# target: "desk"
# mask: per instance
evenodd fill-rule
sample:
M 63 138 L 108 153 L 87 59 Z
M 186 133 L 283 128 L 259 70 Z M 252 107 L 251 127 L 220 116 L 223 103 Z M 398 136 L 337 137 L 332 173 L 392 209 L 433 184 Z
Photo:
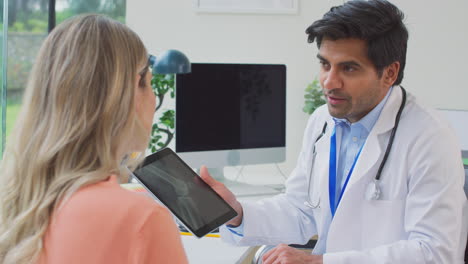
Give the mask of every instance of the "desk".
M 250 262 L 246 263 L 241 261 L 246 257 L 255 253 L 257 247 L 238 247 L 230 245 L 221 241 L 221 239 L 217 237 L 204 237 L 200 239 L 190 235 L 181 235 L 182 242 L 190 264 L 250 264 Z M 139 184 L 131 183 L 133 184 L 122 184 L 121 186 L 127 189 L 147 195 L 147 191 Z M 253 197 L 245 197 L 239 199 L 241 200 L 255 200 L 263 198 L 265 196 L 255 196 Z
M 258 247 L 236 247 L 223 242 L 220 238 L 206 237 L 199 239 L 193 236 L 181 235 L 182 242 L 190 264 L 250 264 L 250 262 L 243 261 L 244 258 L 249 259 L 247 256 L 253 255 Z M 258 200 L 280 192 L 278 189 L 281 189 L 278 183 L 272 187 L 245 185 L 241 183 L 235 185 L 234 192 L 239 191 L 242 193 L 237 193 L 240 201 L 251 200 Z M 123 187 L 136 192 L 148 193 L 139 183 L 132 183 L 130 184 L 122 184 Z M 252 196 L 243 194 L 248 193 L 256 193 L 257 195 Z M 265 173 L 264 177 L 268 179 L 270 175 Z M 285 180 L 279 177 L 276 177 L 276 180 Z
M 182 235 L 182 242 L 186 252 L 189 262 L 195 264 L 241 264 L 240 260 L 244 258 L 244 255 L 250 254 L 249 247 L 235 247 L 222 242 L 220 238 L 202 237 L 204 238 L 199 239 L 193 236 Z
M 250 264 L 250 261 L 258 248 L 259 247 L 241 247 L 233 246 L 223 242 L 220 238 L 206 237 L 199 239 L 193 236 L 182 235 L 182 242 L 186 252 L 189 262 L 195 264 Z M 254 196 L 252 197 L 243 197 L 238 200 L 242 201 L 249 200 L 257 200 L 270 196 Z

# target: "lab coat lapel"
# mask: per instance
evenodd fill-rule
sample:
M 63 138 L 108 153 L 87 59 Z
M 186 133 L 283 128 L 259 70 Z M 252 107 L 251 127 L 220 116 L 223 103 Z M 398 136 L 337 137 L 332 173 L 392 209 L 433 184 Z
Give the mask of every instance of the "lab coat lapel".
M 352 175 L 350 179 L 334 218 L 330 225 L 327 244 L 327 251 L 332 252 L 341 250 L 344 248 L 354 248 L 357 240 L 361 233 L 358 227 L 351 225 L 355 222 L 349 222 L 350 210 L 354 212 L 359 208 L 358 203 L 362 198 L 356 195 L 363 195 L 362 190 L 354 190 L 354 188 L 359 188 L 360 184 L 355 184 L 373 168 L 377 169 L 380 164 L 378 161 L 382 159 L 388 139 L 388 137 L 379 136 L 385 133 L 389 133 L 394 126 L 394 121 L 401 102 L 402 93 L 400 87 L 394 87 L 392 92 L 377 121 L 374 127 L 370 133 L 364 146 Z M 368 178 L 376 176 L 373 175 Z
M 327 120 L 328 127 L 326 132 L 322 139 L 318 141 L 316 145 L 317 155 L 315 165 L 318 169 L 316 175 L 313 177 L 319 177 L 317 178 L 319 185 L 320 200 L 321 214 L 321 223 L 323 223 L 327 226 L 322 226 L 319 230 L 318 237 L 327 237 L 326 233 L 328 232 L 328 226 L 331 221 L 331 213 L 329 205 L 329 164 L 330 142 L 330 138 L 335 125 L 333 120 L 331 116 Z M 324 252 L 326 240 L 319 240 L 318 245 L 316 245 L 318 252 Z
M 387 141 L 387 137 L 381 137 L 380 135 L 391 131 L 394 126 L 394 122 L 401 103 L 402 95 L 402 91 L 399 86 L 395 86 L 392 91 L 376 123 L 370 133 L 363 148 L 347 187 L 348 189 L 361 178 L 369 172 L 374 166 L 378 166 L 381 164 L 376 162 L 382 159 L 383 151 L 385 151 Z

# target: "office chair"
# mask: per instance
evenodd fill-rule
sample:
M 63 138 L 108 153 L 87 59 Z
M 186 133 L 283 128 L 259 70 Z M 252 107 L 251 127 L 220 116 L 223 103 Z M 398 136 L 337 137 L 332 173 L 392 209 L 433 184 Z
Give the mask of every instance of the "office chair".
M 464 165 L 465 173 L 465 183 L 464 187 L 465 193 L 468 199 L 468 165 Z M 465 256 L 464 258 L 465 264 L 468 264 L 468 236 L 467 238 L 467 242 L 465 250 Z M 462 156 L 468 158 L 468 151 L 462 151 Z
M 465 255 L 464 260 L 465 260 L 465 264 L 468 264 L 468 236 L 467 239 L 467 243 L 465 251 Z

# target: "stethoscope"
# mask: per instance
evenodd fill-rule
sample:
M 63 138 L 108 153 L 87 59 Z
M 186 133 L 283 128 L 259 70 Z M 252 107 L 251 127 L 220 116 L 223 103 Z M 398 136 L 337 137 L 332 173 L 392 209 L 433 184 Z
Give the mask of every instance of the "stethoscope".
M 391 148 L 393 144 L 395 135 L 399 124 L 400 118 L 406 102 L 406 93 L 405 89 L 401 86 L 402 94 L 402 99 L 401 104 L 397 113 L 395 120 L 395 124 L 391 132 L 390 138 L 382 161 L 381 162 L 379 168 L 375 177 L 368 185 L 365 192 L 365 198 L 368 200 L 378 200 L 382 194 L 381 190 L 380 185 L 381 174 L 388 158 Z M 312 165 L 309 173 L 307 194 L 307 201 L 303 203 L 310 208 L 315 209 L 320 207 L 320 196 L 317 202 L 313 203 L 311 200 L 311 195 L 310 193 L 314 166 L 315 164 L 315 159 L 317 154 L 316 149 L 316 143 L 323 137 L 326 132 L 327 126 L 327 122 L 325 122 L 322 131 L 315 141 L 313 146 L 312 161 Z

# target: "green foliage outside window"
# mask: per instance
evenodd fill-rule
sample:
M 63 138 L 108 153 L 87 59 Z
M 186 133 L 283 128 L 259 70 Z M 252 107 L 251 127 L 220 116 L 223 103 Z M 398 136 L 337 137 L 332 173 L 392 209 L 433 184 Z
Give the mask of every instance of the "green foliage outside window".
M 39 0 L 23 0 L 19 1 L 15 0 L 9 0 L 9 32 L 19 32 L 42 33 L 47 32 L 48 28 L 48 5 L 49 1 Z M 56 25 L 68 18 L 78 14 L 89 13 L 95 13 L 104 14 L 124 23 L 125 19 L 126 0 L 56 0 L 57 7 L 62 5 L 62 8 L 56 10 Z M 3 8 L 0 8 L 0 12 L 3 12 Z
M 41 44 L 47 35 L 48 29 L 48 22 L 49 0 L 8 0 L 8 34 L 2 37 L 8 37 L 8 48 L 7 67 L 8 77 L 6 102 L 2 101 L 6 111 L 6 131 L 2 131 L 1 136 L 8 140 L 8 136 L 12 128 L 21 105 L 21 98 L 31 69 Z M 123 23 L 125 22 L 126 4 L 126 0 L 56 0 L 56 24 L 58 25 L 66 19 L 79 14 L 86 13 L 95 13 L 104 14 Z M 3 14 L 3 5 L 0 3 L 0 14 Z M 0 21 L 0 27 L 3 28 L 3 21 Z M 0 84 L 3 77 L 0 73 Z

